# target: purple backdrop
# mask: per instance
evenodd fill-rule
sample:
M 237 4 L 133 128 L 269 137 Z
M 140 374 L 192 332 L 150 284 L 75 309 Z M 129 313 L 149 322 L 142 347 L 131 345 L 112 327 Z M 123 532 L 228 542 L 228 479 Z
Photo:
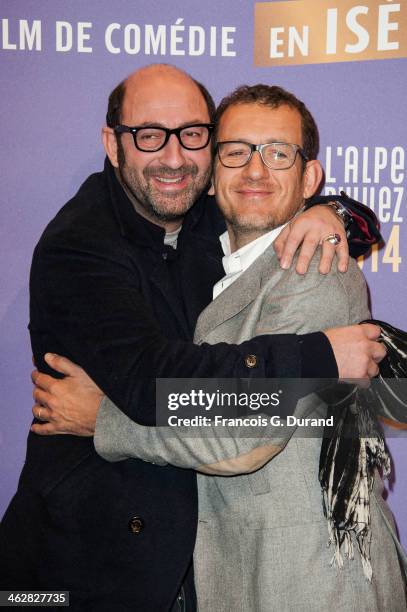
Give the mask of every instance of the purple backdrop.
M 26 434 L 31 420 L 31 355 L 28 333 L 28 278 L 32 250 L 47 222 L 74 192 L 89 173 L 100 169 L 104 158 L 100 137 L 108 93 L 125 75 L 144 64 L 161 61 L 177 64 L 206 84 L 217 100 L 240 83 L 266 82 L 282 85 L 305 100 L 317 119 L 321 134 L 321 161 L 327 164 L 327 188 L 345 188 L 371 206 L 381 218 L 383 233 L 390 245 L 377 251 L 362 265 L 370 287 L 374 315 L 407 329 L 405 274 L 406 243 L 404 182 L 405 168 L 404 149 L 407 133 L 405 113 L 407 62 L 406 58 L 307 65 L 301 56 L 296 66 L 255 67 L 254 62 L 254 3 L 250 0 L 191 0 L 138 2 L 129 0 L 113 3 L 106 0 L 44 0 L 40 3 L 27 0 L 0 3 L 0 40 L 2 96 L 0 104 L 3 180 L 1 219 L 1 270 L 0 309 L 2 426 L 0 436 L 0 517 L 13 493 L 24 458 Z M 395 476 L 389 492 L 389 502 L 396 516 L 402 539 L 407 546 L 407 479 L 403 471 L 407 461 L 407 450 L 403 436 L 388 438 L 395 465 Z M 405 20 L 391 31 L 392 40 L 406 38 Z M 377 10 L 378 1 L 365 2 L 371 14 Z M 308 3 L 308 12 L 316 11 L 315 3 Z M 329 5 L 341 7 L 340 0 Z

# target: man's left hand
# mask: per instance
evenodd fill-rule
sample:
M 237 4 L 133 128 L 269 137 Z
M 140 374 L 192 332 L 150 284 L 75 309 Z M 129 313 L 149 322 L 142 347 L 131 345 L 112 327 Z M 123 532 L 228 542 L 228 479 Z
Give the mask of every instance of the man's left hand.
M 309 264 L 318 246 L 322 246 L 319 270 L 320 274 L 326 274 L 330 271 L 335 253 L 338 258 L 338 270 L 345 273 L 348 267 L 349 253 L 348 244 L 343 222 L 338 217 L 330 206 L 322 205 L 315 205 L 294 218 L 284 229 L 275 241 L 273 246 L 279 259 L 282 268 L 287 269 L 291 266 L 295 252 L 301 246 L 300 253 L 297 261 L 296 270 L 298 274 L 306 274 Z M 340 241 L 336 246 L 325 240 L 331 234 L 339 234 Z
M 69 434 L 81 436 L 92 436 L 94 432 L 97 414 L 103 393 L 83 369 L 65 358 L 52 354 L 47 354 L 44 359 L 51 368 L 65 375 L 64 379 L 57 379 L 36 370 L 32 373 L 32 379 L 35 385 L 33 396 L 35 402 L 32 411 L 37 420 L 43 421 L 43 423 L 34 423 L 31 427 L 31 431 L 40 435 Z

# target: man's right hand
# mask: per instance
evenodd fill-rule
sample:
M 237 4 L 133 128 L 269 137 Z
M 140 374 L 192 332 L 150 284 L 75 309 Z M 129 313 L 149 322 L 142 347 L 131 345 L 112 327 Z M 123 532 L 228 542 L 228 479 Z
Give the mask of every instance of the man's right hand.
M 386 349 L 384 345 L 377 341 L 381 332 L 380 327 L 372 324 L 362 324 L 345 327 L 335 328 L 325 330 L 324 332 L 331 344 L 338 367 L 339 378 L 344 379 L 363 379 L 375 377 L 379 372 L 378 363 L 386 356 Z

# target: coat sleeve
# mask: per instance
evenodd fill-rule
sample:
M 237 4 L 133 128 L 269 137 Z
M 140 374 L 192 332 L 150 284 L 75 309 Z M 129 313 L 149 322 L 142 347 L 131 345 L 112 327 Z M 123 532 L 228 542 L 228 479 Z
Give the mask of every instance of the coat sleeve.
M 212 428 L 179 426 L 148 427 L 135 423 L 116 407 L 106 396 L 102 401 L 98 414 L 94 439 L 96 451 L 106 460 L 114 462 L 129 458 L 137 458 L 160 465 L 172 464 L 178 467 L 195 469 L 208 473 L 219 475 L 231 475 L 244 472 L 250 472 L 262 465 L 284 446 L 293 432 L 293 428 L 285 428 L 284 434 L 276 426 L 258 427 L 221 426 Z M 261 447 L 264 457 L 261 464 L 257 464 L 258 458 L 250 455 L 253 450 Z

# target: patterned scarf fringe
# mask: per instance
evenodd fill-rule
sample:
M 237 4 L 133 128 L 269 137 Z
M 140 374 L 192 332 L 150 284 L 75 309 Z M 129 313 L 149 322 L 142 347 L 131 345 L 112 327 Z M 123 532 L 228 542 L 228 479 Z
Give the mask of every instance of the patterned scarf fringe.
M 370 559 L 371 533 L 370 495 L 373 488 L 375 469 L 379 468 L 386 477 L 390 472 L 390 460 L 376 419 L 370 408 L 371 394 L 370 389 L 354 389 L 351 395 L 348 395 L 342 409 L 337 405 L 333 407 L 336 423 L 335 436 L 329 440 L 324 439 L 325 449 L 321 453 L 320 476 L 323 498 L 324 512 L 328 522 L 329 546 L 334 545 L 334 552 L 331 562 L 331 566 L 342 568 L 344 564 L 344 556 L 351 560 L 354 556 L 353 533 L 357 543 L 365 576 L 368 581 L 372 582 L 372 569 Z M 354 430 L 351 438 L 343 435 L 349 426 Z M 357 461 L 351 460 L 357 453 Z M 370 437 L 361 437 L 368 432 Z

